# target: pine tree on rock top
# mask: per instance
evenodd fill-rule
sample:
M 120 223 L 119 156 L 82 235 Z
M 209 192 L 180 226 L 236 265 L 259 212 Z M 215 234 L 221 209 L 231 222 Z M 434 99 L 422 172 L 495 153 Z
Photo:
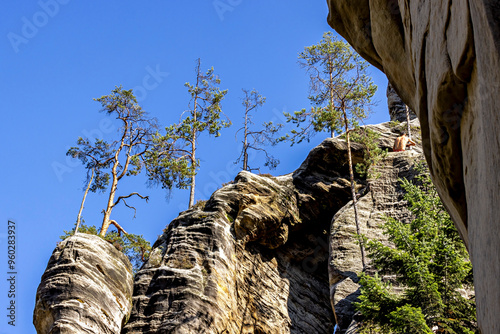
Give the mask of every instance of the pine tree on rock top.
M 151 181 L 167 187 L 190 188 L 189 209 L 195 204 L 195 196 L 196 174 L 200 165 L 197 156 L 198 141 L 201 134 L 205 132 L 216 137 L 220 137 L 220 129 L 229 127 L 231 123 L 223 113 L 221 103 L 228 91 L 219 89 L 220 79 L 214 73 L 214 69 L 210 68 L 205 74 L 201 70 L 201 60 L 197 59 L 195 68 L 196 78 L 195 84 L 185 83 L 191 98 L 188 109 L 183 112 L 179 122 L 166 128 L 165 134 L 156 134 L 154 139 L 155 144 L 148 154 L 148 159 L 150 171 L 149 175 Z M 189 176 L 189 180 L 185 180 L 185 176 Z M 173 157 L 170 152 L 174 152 Z
M 89 138 L 78 138 L 77 146 L 70 148 L 66 154 L 81 161 L 87 170 L 87 185 L 81 205 L 76 224 L 79 225 L 84 204 L 88 191 L 107 193 L 107 201 L 106 206 L 103 210 L 103 220 L 99 234 L 101 238 L 105 236 L 110 225 L 114 225 L 120 233 L 126 233 L 120 224 L 111 218 L 111 214 L 114 208 L 122 202 L 126 206 L 135 210 L 135 208 L 126 202 L 130 197 L 138 197 L 147 201 L 148 197 L 135 192 L 116 197 L 119 182 L 126 176 L 138 175 L 142 169 L 145 155 L 152 144 L 152 136 L 157 130 L 156 119 L 148 117 L 146 112 L 138 105 L 136 99 L 131 90 L 124 90 L 121 86 L 115 88 L 111 94 L 94 99 L 102 105 L 102 111 L 118 120 L 120 124 L 118 138 L 111 142 L 96 138 L 93 144 Z
M 368 65 L 347 43 L 337 39 L 331 32 L 326 32 L 318 44 L 307 47 L 299 55 L 299 62 L 306 70 L 309 75 L 310 89 L 309 99 L 312 105 L 310 111 L 303 109 L 292 114 L 284 112 L 287 122 L 294 123 L 299 130 L 293 129 L 291 133 L 279 139 L 291 141 L 291 145 L 308 140 L 318 132 L 327 131 L 332 138 L 336 134 L 345 133 L 348 151 L 348 162 L 351 187 L 351 191 L 357 231 L 360 243 L 360 247 L 363 269 L 366 265 L 363 243 L 361 239 L 360 228 L 351 151 L 350 132 L 358 127 L 359 123 L 366 118 L 371 105 L 371 99 L 375 93 L 377 88 L 366 73 Z

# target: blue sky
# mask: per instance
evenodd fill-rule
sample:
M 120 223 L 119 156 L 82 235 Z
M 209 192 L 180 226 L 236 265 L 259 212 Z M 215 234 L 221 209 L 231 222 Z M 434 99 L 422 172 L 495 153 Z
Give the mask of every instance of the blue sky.
M 78 162 L 66 158 L 65 153 L 79 136 L 99 136 L 110 140 L 116 133 L 116 124 L 99 111 L 99 104 L 92 99 L 107 94 L 117 85 L 134 89 L 142 107 L 165 126 L 177 121 L 181 112 L 186 109 L 189 97 L 183 83 L 194 80 L 195 59 L 201 58 L 204 71 L 213 66 L 221 81 L 221 88 L 229 90 L 222 107 L 234 125 L 216 139 L 203 136 L 199 143 L 200 169 L 197 180 L 196 199 L 207 199 L 222 183 L 233 179 L 240 169 L 233 163 L 239 155 L 240 143 L 234 139 L 242 117 L 241 89 L 256 89 L 268 99 L 255 118 L 257 124 L 268 120 L 283 121 L 282 111 L 292 112 L 309 106 L 307 76 L 297 63 L 297 55 L 306 46 L 317 43 L 325 31 L 331 30 L 325 21 L 328 11 L 325 1 L 200 0 L 196 1 L 151 0 L 147 1 L 114 0 L 95 3 L 67 0 L 10 1 L 6 9 L 0 13 L 0 83 L 1 105 L 0 140 L 3 158 L 0 167 L 2 189 L 0 198 L 0 311 L 0 333 L 35 333 L 32 321 L 36 290 L 51 254 L 63 231 L 73 227 L 80 204 L 85 170 Z M 121 195 L 134 190 L 151 197 L 148 204 L 135 201 L 138 210 L 135 220 L 131 210 L 121 207 L 114 209 L 113 216 L 128 232 L 140 234 L 153 243 L 166 225 L 187 207 L 189 192 L 175 189 L 167 202 L 165 191 L 146 187 L 144 174 L 119 185 Z M 8 326 L 4 313 L 8 305 L 6 232 L 9 218 L 17 225 L 17 316 L 15 328 Z M 313 147 L 326 137 L 325 133 L 317 135 L 311 142 L 290 147 L 284 143 L 270 149 L 282 162 L 272 174 L 286 174 L 296 169 Z M 379 102 L 367 124 L 388 121 L 385 93 L 387 81 L 381 72 L 371 67 L 370 71 L 379 89 L 375 99 Z M 105 201 L 104 195 L 89 194 L 83 215 L 87 223 L 100 225 Z M 250 156 L 252 164 L 263 164 L 260 156 Z

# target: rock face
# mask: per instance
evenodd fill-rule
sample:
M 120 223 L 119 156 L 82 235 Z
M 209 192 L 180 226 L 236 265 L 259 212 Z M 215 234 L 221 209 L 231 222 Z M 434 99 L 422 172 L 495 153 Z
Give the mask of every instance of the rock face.
M 85 234 L 77 234 L 60 243 L 54 251 L 50 259 L 37 291 L 33 322 L 38 334 L 57 333 L 120 333 L 121 328 L 128 318 L 130 312 L 133 283 L 132 272 L 132 267 L 127 257 L 107 242 L 97 236 Z
M 136 276 L 132 315 L 122 333 L 332 333 L 335 321 L 330 304 L 327 266 L 328 254 L 328 232 L 332 215 L 346 204 L 350 191 L 349 184 L 345 177 L 347 173 L 345 142 L 338 140 L 325 140 L 320 146 L 316 147 L 298 170 L 292 174 L 278 177 L 259 176 L 248 172 L 240 172 L 234 182 L 215 192 L 202 209 L 188 210 L 172 221 L 154 245 L 151 257 Z M 356 162 L 361 160 L 361 147 L 355 144 L 354 154 Z
M 346 143 L 340 138 L 329 138 L 312 150 L 299 168 L 293 173 L 277 177 L 240 172 L 234 181 L 215 192 L 207 202 L 182 213 L 170 223 L 155 243 L 149 259 L 135 277 L 133 298 L 131 295 L 131 265 L 123 254 L 97 236 L 78 234 L 59 244 L 50 260 L 38 290 L 34 321 L 38 333 L 217 333 L 238 334 L 242 333 L 289 334 L 332 333 L 337 320 L 340 327 L 339 334 L 348 329 L 354 334 L 356 322 L 352 303 L 358 296 L 357 272 L 362 269 L 352 210 Z M 409 215 L 402 200 L 402 193 L 398 186 L 398 177 L 412 177 L 414 162 L 424 158 L 418 145 L 413 151 L 390 153 L 371 171 L 378 177 L 366 180 L 357 175 L 356 191 L 358 195 L 362 232 L 371 238 L 384 239 L 380 229 L 383 214 L 406 220 Z M 407 128 L 405 124 L 385 123 L 368 127 L 379 134 L 378 146 L 390 149 L 396 137 Z M 355 164 L 363 161 L 363 147 L 353 142 L 352 153 Z M 411 124 L 413 138 L 420 144 L 418 119 Z
M 170 223 L 154 245 L 151 257 L 136 276 L 131 316 L 122 333 L 328 333 L 332 333 L 335 322 L 332 305 L 334 305 L 341 322 L 346 329 L 354 314 L 351 303 L 357 296 L 356 271 L 360 270 L 358 247 L 351 233 L 353 223 L 348 216 L 350 191 L 345 141 L 336 138 L 326 140 L 312 151 L 298 170 L 291 174 L 278 177 L 259 176 L 248 172 L 240 172 L 234 182 L 216 191 L 204 206 L 186 211 Z M 403 217 L 408 212 L 396 213 L 402 205 L 396 184 L 397 178 L 408 174 L 413 162 L 420 153 L 416 150 L 412 152 L 390 153 L 381 167 L 384 177 L 369 182 L 358 180 L 357 190 L 369 219 L 363 212 L 364 231 L 373 236 L 380 237 L 380 214 L 387 213 Z M 392 129 L 387 124 L 370 127 L 380 133 L 380 147 L 391 148 L 394 140 L 407 125 Z M 362 161 L 362 146 L 353 143 L 353 158 L 355 163 Z M 337 213 L 332 229 L 331 219 Z M 392 163 L 398 168 L 394 171 L 390 167 Z M 412 126 L 417 131 L 418 120 Z M 329 232 L 333 231 L 329 241 Z
M 500 100 L 497 96 L 500 85 L 500 6 L 497 0 L 424 0 L 417 1 L 386 0 L 328 0 L 330 11 L 328 19 L 330 25 L 349 41 L 362 56 L 385 73 L 401 97 L 417 114 L 421 122 L 424 153 L 439 193 L 469 249 L 474 271 L 478 323 L 483 333 L 500 333 L 500 323 L 496 320 L 500 314 L 500 286 L 497 279 L 500 275 L 500 174 L 497 169 L 500 164 L 499 114 Z

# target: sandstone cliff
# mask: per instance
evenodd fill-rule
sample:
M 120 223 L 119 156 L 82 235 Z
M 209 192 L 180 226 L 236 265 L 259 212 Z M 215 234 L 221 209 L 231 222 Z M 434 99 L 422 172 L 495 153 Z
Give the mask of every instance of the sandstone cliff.
M 350 42 L 360 54 L 375 66 L 384 71 L 402 98 L 417 114 L 421 122 L 423 149 L 436 187 L 469 249 L 474 270 L 478 323 L 483 333 L 500 333 L 500 324 L 497 319 L 500 314 L 500 284 L 494 283 L 500 275 L 500 172 L 500 140 L 498 130 L 500 126 L 498 90 L 500 86 L 500 6 L 497 0 L 424 0 L 414 1 L 392 0 L 328 0 L 330 11 L 328 23 Z
M 128 318 L 131 279 L 130 265 L 124 256 L 98 237 L 79 234 L 66 240 L 56 248 L 38 290 L 34 321 L 39 333 L 59 332 L 86 333 L 294 333 L 332 333 L 336 317 L 342 334 L 352 323 L 351 329 L 355 326 L 353 302 L 358 296 L 357 273 L 362 269 L 352 210 L 345 140 L 330 137 L 313 149 L 299 168 L 291 174 L 276 177 L 240 172 L 233 182 L 216 191 L 205 204 L 184 212 L 170 223 L 155 243 L 150 258 L 136 275 L 130 317 L 122 329 L 121 324 Z M 367 180 L 357 176 L 357 188 L 362 232 L 370 238 L 384 239 L 379 228 L 385 214 L 403 220 L 409 217 L 397 180 L 402 177 L 412 178 L 414 162 L 423 159 L 420 147 L 411 151 L 388 153 L 372 171 L 377 177 Z M 406 129 L 406 124 L 385 123 L 368 127 L 379 134 L 378 145 L 383 148 L 391 148 L 395 138 Z M 353 143 L 353 163 L 361 162 L 363 158 L 362 145 Z M 413 137 L 420 143 L 418 119 L 412 122 Z
M 357 296 L 356 272 L 361 270 L 359 252 L 350 211 L 345 142 L 339 139 L 328 139 L 314 149 L 296 172 L 278 177 L 261 176 L 245 172 L 239 173 L 234 182 L 215 192 L 203 208 L 192 209 L 183 213 L 169 225 L 154 245 L 151 257 L 136 277 L 132 314 L 122 333 L 332 333 L 335 320 L 332 310 L 333 304 L 343 331 L 351 324 L 354 312 L 351 303 Z M 358 180 L 363 230 L 369 237 L 381 238 L 379 227 L 385 214 L 404 219 L 408 217 L 397 182 L 398 178 L 411 175 L 414 162 L 423 158 L 419 150 L 388 154 L 378 168 L 381 177 L 371 180 Z M 390 148 L 395 137 L 406 128 L 405 124 L 391 129 L 389 123 L 370 127 L 380 133 L 380 147 Z M 361 145 L 353 144 L 354 162 L 362 161 Z M 414 121 L 413 127 L 418 133 L 418 121 Z

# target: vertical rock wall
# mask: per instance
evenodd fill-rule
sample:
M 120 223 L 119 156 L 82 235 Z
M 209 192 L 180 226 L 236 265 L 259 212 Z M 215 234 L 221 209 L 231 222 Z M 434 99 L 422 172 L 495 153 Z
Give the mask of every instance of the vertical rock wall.
M 381 227 L 385 221 L 384 217 L 391 217 L 401 221 L 408 221 L 411 215 L 407 208 L 407 202 L 403 199 L 404 193 L 400 185 L 400 178 L 412 179 L 417 173 L 414 168 L 416 164 L 424 160 L 421 146 L 416 146 L 412 151 L 390 152 L 376 165 L 371 170 L 374 176 L 368 180 L 365 193 L 359 198 L 357 203 L 361 233 L 370 239 L 385 241 L 387 237 L 383 235 Z M 344 333 L 350 326 L 355 328 L 356 322 L 352 323 L 355 313 L 353 304 L 359 295 L 358 273 L 362 271 L 362 266 L 360 250 L 357 240 L 353 206 L 351 201 L 333 216 L 330 234 L 329 280 L 331 301 L 336 312 L 340 330 L 338 334 Z M 391 128 L 388 123 L 375 126 L 367 126 L 377 132 L 385 134 L 382 138 L 382 146 L 390 145 L 389 133 L 396 137 L 402 129 L 406 129 L 406 124 Z M 418 144 L 421 139 L 419 133 L 419 123 L 417 119 L 411 121 L 412 136 Z M 369 273 L 372 269 L 369 265 L 369 258 L 367 259 Z
M 483 333 L 500 333 L 500 324 L 497 320 L 500 314 L 500 284 L 496 283 L 500 273 L 500 175 L 498 171 L 500 164 L 500 115 L 500 100 L 498 96 L 500 85 L 500 8 L 498 0 L 424 0 L 414 1 L 392 0 L 328 0 L 330 11 L 328 23 L 351 43 L 362 56 L 385 73 L 402 98 L 418 115 L 422 128 L 422 138 L 424 151 L 435 185 L 469 250 L 474 269 L 475 288 L 479 326 Z
M 215 192 L 203 208 L 186 211 L 168 225 L 164 233 L 155 244 L 150 259 L 136 276 L 131 319 L 125 327 L 123 333 L 316 333 L 333 333 L 334 319 L 330 303 L 327 265 L 328 255 L 328 231 L 331 218 L 347 201 L 350 191 L 349 184 L 345 177 L 347 173 L 345 143 L 337 139 L 328 139 L 312 151 L 299 169 L 292 174 L 278 177 L 265 177 L 241 171 L 233 183 Z M 361 147 L 354 145 L 354 160 L 361 161 Z
M 388 108 L 391 121 L 406 122 L 407 118 L 406 113 L 406 105 L 399 96 L 393 87 L 389 82 L 386 91 Z M 417 116 L 410 108 L 409 112 L 410 114 L 410 120 L 414 120 Z

